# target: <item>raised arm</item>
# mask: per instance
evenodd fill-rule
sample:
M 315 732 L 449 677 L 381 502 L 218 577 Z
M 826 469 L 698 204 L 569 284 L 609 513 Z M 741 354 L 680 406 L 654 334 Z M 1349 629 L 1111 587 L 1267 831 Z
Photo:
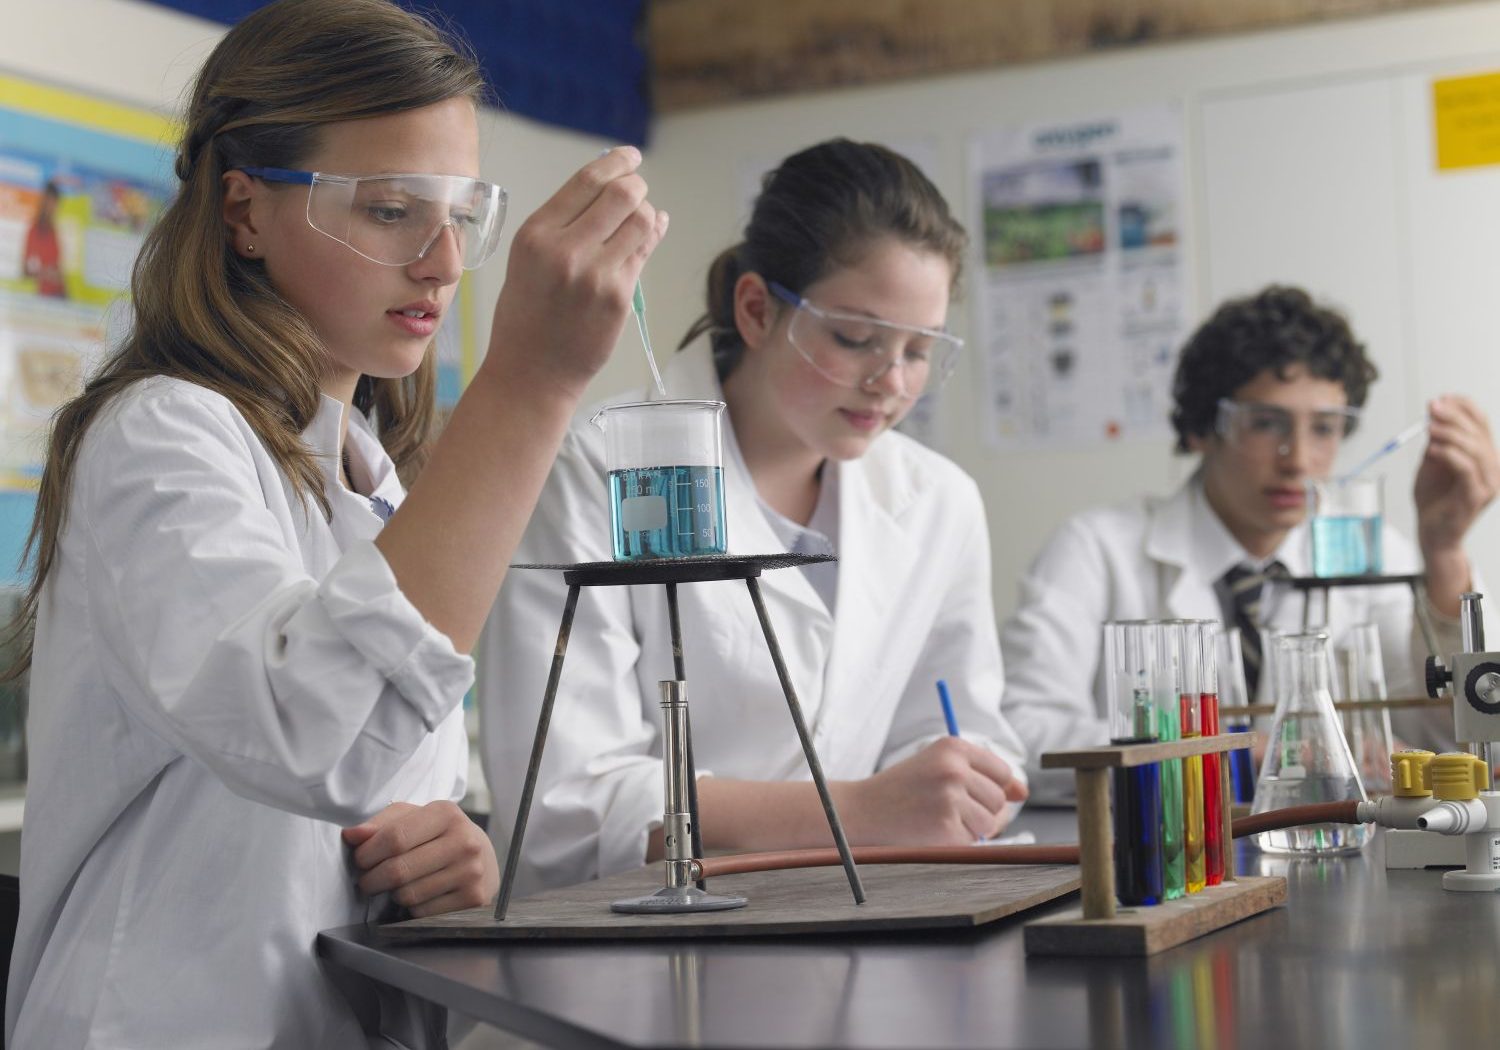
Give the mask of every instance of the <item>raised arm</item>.
M 641 156 L 633 147 L 618 147 L 584 167 L 519 228 L 511 251 L 505 286 L 496 305 L 489 351 L 405 503 L 376 540 L 406 597 L 461 651 L 468 652 L 475 643 L 586 384 L 608 358 L 628 315 L 634 285 L 645 262 L 665 232 L 666 218 L 646 201 L 646 184 L 635 172 Z

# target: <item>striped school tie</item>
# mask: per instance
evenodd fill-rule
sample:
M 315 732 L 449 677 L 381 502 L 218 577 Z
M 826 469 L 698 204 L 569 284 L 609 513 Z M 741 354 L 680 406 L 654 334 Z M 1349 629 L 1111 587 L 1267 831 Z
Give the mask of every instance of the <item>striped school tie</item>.
M 1291 574 L 1280 561 L 1272 561 L 1261 571 L 1242 565 L 1233 566 L 1222 578 L 1228 592 L 1233 613 L 1234 626 L 1240 628 L 1243 659 L 1248 700 L 1253 703 L 1256 697 L 1263 659 L 1261 648 L 1261 600 L 1266 582 L 1270 579 L 1287 579 Z

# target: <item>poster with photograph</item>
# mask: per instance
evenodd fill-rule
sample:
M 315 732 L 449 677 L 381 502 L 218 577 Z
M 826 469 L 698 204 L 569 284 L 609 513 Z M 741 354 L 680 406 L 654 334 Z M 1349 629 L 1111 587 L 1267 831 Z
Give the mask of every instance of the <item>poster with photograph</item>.
M 1139 438 L 1161 439 L 1168 431 L 1170 381 L 1179 342 L 1187 334 L 1181 115 L 1173 106 L 1102 118 L 1005 129 L 976 137 L 971 144 L 971 173 L 983 268 L 974 284 L 976 353 L 981 362 L 984 437 L 990 448 L 1068 447 Z
M 170 197 L 172 123 L 159 114 L 0 74 L 0 584 L 21 582 L 17 562 L 30 520 L 43 458 L 46 428 L 54 411 L 75 392 L 129 318 L 126 296 L 134 260 L 147 231 Z

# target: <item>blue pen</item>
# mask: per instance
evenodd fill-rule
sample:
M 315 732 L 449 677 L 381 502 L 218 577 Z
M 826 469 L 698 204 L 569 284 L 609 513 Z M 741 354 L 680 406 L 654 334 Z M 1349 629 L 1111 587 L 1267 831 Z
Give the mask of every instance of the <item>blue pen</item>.
M 950 736 L 957 737 L 961 736 L 956 720 L 952 703 L 947 684 L 945 680 L 937 680 L 936 685 L 948 732 Z

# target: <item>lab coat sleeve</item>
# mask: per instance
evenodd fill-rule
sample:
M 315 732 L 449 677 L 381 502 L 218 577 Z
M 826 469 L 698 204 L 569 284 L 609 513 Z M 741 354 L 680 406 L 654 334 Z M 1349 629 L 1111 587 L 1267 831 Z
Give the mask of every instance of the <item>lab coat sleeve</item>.
M 982 499 L 972 481 L 964 476 L 961 496 L 948 519 L 963 530 L 956 543 L 931 544 L 931 550 L 949 549 L 937 615 L 897 707 L 879 763 L 881 770 L 906 759 L 948 733 L 935 685 L 940 678 L 947 681 L 961 736 L 998 754 L 1025 782 L 1025 750 L 1018 735 L 1001 712 L 1001 699 L 1005 683 L 991 590 L 989 533 Z
M 656 697 L 644 695 L 635 670 L 641 654 L 629 587 L 588 587 L 580 593 L 538 783 L 530 811 L 516 887 L 523 894 L 544 886 L 563 885 L 644 865 L 649 831 L 662 815 L 662 775 Z M 481 733 L 486 776 L 495 802 L 490 831 L 502 858 L 508 850 L 567 592 L 560 571 L 515 569 L 508 573 L 486 629 L 481 658 Z M 610 560 L 610 514 L 602 454 L 592 434 L 574 429 L 565 439 L 519 549 L 516 562 L 555 564 Z
M 1085 521 L 1075 518 L 1066 522 L 1047 544 L 1020 581 L 1019 606 L 1001 630 L 1001 645 L 1008 676 L 1002 711 L 1018 732 L 1025 748 L 1034 800 L 1071 798 L 1074 792 L 1071 770 L 1040 770 L 1040 756 L 1045 752 L 1107 743 L 1108 727 L 1097 706 L 1095 684 L 1101 646 L 1100 625 L 1109 618 L 1110 571 L 1102 548 Z
M 459 704 L 472 678 L 472 664 L 404 598 L 388 565 L 372 543 L 351 544 L 322 580 L 309 577 L 262 487 L 285 482 L 260 478 L 252 448 L 255 438 L 229 403 L 179 391 L 159 390 L 112 405 L 94 423 L 81 450 L 70 514 L 86 535 L 91 613 L 106 665 L 128 710 L 171 746 L 213 770 L 231 790 L 247 798 L 302 815 L 348 824 L 363 820 L 391 800 L 382 790 L 426 736 Z

